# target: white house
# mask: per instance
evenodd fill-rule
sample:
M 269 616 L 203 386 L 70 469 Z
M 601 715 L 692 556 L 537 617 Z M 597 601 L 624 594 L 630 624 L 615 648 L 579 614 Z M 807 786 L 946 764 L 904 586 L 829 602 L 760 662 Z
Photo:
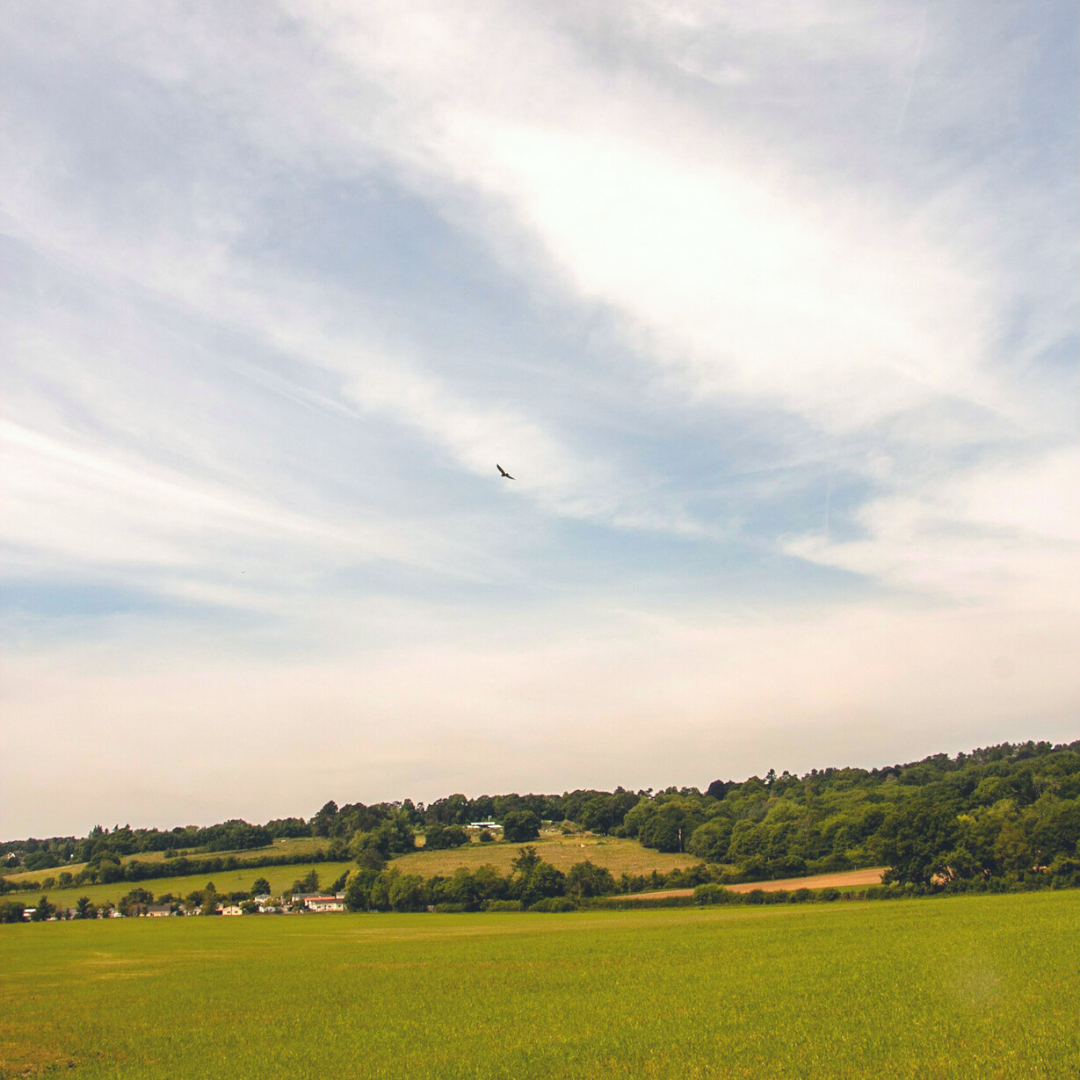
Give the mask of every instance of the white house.
M 309 896 L 304 899 L 305 908 L 313 912 L 345 911 L 344 894 L 336 895 Z
M 222 907 L 221 914 L 225 916 L 241 916 L 243 913 L 242 908 L 237 904 L 232 904 Z

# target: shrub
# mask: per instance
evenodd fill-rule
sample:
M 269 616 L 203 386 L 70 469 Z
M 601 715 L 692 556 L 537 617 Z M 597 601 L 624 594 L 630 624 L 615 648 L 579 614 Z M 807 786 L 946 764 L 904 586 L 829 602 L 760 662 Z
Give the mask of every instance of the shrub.
M 766 901 L 766 893 L 761 889 L 755 889 L 745 894 L 744 902 L 748 904 L 764 904 Z
M 723 904 L 731 902 L 731 894 L 723 887 L 714 883 L 706 883 L 696 887 L 694 891 L 694 904 L 705 905 Z
M 563 896 L 556 896 L 543 899 L 531 905 L 528 910 L 532 912 L 559 913 L 577 910 L 577 905 L 570 898 Z
M 521 912 L 523 909 L 521 902 L 517 900 L 492 900 L 485 902 L 482 906 L 482 910 L 486 912 Z
M 0 903 L 0 923 L 24 922 L 24 903 L 14 900 L 5 900 Z
M 436 824 L 429 827 L 426 833 L 424 845 L 426 849 L 437 850 L 453 849 L 470 843 L 467 831 L 459 825 L 444 826 L 440 824 Z

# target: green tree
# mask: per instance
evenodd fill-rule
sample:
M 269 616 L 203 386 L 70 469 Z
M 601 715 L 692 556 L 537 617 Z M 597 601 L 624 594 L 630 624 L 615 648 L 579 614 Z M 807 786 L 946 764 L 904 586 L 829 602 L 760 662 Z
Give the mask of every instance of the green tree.
M 348 910 L 353 911 L 368 911 L 372 906 L 372 888 L 380 873 L 375 870 L 362 868 L 350 873 L 345 886 L 345 903 Z
M 512 866 L 514 873 L 526 879 L 542 861 L 534 846 L 529 845 L 519 849 L 518 854 L 512 862 Z
M 687 848 L 689 852 L 709 862 L 724 862 L 732 836 L 732 823 L 724 818 L 718 817 L 710 820 L 697 827 L 691 835 Z
M 295 880 L 292 887 L 292 894 L 313 894 L 318 892 L 320 885 L 320 880 L 318 872 L 313 868 L 303 877 Z
M 269 895 L 271 891 L 271 887 L 269 881 L 264 877 L 258 877 L 254 882 L 252 888 L 253 895 Z
M 675 797 L 664 802 L 648 822 L 643 825 L 639 833 L 639 839 L 643 846 L 651 847 L 663 852 L 684 852 L 693 832 L 703 821 L 703 815 L 699 807 L 688 799 Z
M 502 821 L 504 837 L 509 843 L 526 843 L 539 837 L 541 821 L 537 815 L 529 810 L 519 811 L 515 810 L 506 814 Z
M 436 824 L 426 829 L 424 849 L 441 850 L 456 848 L 471 843 L 467 830 L 459 825 L 444 826 L 440 824 Z
M 97 910 L 91 901 L 89 897 L 84 895 L 76 900 L 75 914 L 75 918 L 80 919 L 92 919 L 97 917 Z
M 36 922 L 46 921 L 54 915 L 56 911 L 55 905 L 49 902 L 47 896 L 42 895 L 31 916 L 31 921 Z
M 577 898 L 607 895 L 615 892 L 615 880 L 608 869 L 594 865 L 588 860 L 572 865 L 566 876 L 566 891 Z
M 565 891 L 566 876 L 549 863 L 541 861 L 533 869 L 527 878 L 522 883 L 520 898 L 526 905 L 530 905 L 544 898 L 562 896 Z
M 0 902 L 0 923 L 8 923 L 23 922 L 25 918 L 24 913 L 24 904 L 16 900 L 4 900 Z
M 929 885 L 940 865 L 940 856 L 954 848 L 958 830 L 957 815 L 952 806 L 935 802 L 931 795 L 922 796 L 887 817 L 879 832 L 879 851 L 889 865 L 888 879 L 896 882 Z
M 136 916 L 147 906 L 153 903 L 154 899 L 153 893 L 140 887 L 131 890 L 118 901 L 117 909 L 126 916 Z
M 390 907 L 396 912 L 422 911 L 426 905 L 426 901 L 423 878 L 418 875 L 400 875 L 391 885 L 388 896 Z

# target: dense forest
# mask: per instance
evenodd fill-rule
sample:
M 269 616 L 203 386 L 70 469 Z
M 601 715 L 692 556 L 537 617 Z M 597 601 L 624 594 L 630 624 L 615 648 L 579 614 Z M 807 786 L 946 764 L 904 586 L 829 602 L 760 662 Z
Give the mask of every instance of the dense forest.
M 317 837 L 327 841 L 308 861 L 356 859 L 373 884 L 393 856 L 413 850 L 420 832 L 428 847 L 449 847 L 469 841 L 464 826 L 475 821 L 498 821 L 509 842 L 529 843 L 546 824 L 636 839 L 644 846 L 665 852 L 687 852 L 709 867 L 708 880 L 721 884 L 886 865 L 894 882 L 937 888 L 972 888 L 999 882 L 1075 884 L 1080 862 L 1080 740 L 1069 744 L 1007 743 L 951 757 L 941 753 L 916 762 L 873 769 L 829 768 L 798 776 L 773 771 L 738 782 L 715 780 L 703 792 L 696 788 L 632 791 L 579 790 L 559 795 L 448 796 L 426 805 L 408 800 L 370 805 L 327 803 L 309 819 L 287 818 L 256 825 L 234 820 L 206 828 L 180 827 L 170 830 L 95 827 L 88 836 L 10 841 L 0 845 L 6 872 L 46 870 L 84 864 L 66 883 L 136 880 L 290 861 L 267 849 L 278 838 Z M 145 862 L 123 857 L 164 851 L 166 861 Z

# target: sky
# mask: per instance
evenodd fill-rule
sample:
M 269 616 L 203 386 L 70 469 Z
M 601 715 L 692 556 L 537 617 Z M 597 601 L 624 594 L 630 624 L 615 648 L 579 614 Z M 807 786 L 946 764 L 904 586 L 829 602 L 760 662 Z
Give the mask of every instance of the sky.
M 834 765 L 876 766 L 1005 741 L 1080 737 L 1080 391 L 1077 304 L 1077 8 L 1066 1 L 742 0 L 167 2 L 13 0 L 0 27 L 0 759 L 0 838 L 84 833 L 96 823 L 157 826 L 312 814 L 324 803 L 589 787 L 661 788 Z

